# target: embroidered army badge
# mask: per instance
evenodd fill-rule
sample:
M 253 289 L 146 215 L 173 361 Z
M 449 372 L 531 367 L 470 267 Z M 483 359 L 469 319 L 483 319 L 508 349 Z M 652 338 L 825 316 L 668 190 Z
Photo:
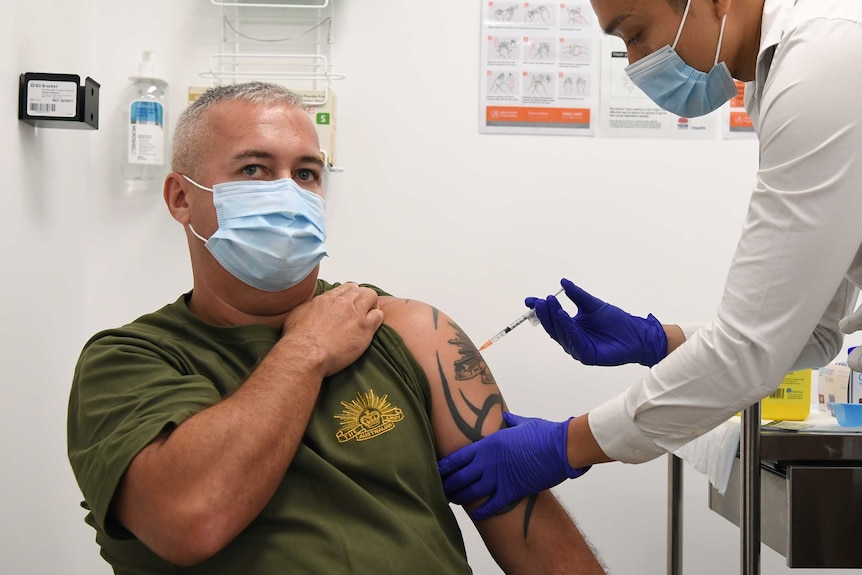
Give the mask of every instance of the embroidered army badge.
M 356 398 L 349 403 L 341 402 L 344 407 L 343 413 L 333 416 L 341 421 L 340 429 L 336 434 L 336 438 L 341 444 L 354 439 L 361 441 L 369 440 L 394 429 L 395 423 L 403 420 L 404 416 L 401 409 L 391 405 L 387 400 L 388 394 L 377 398 L 372 389 L 366 393 L 356 392 Z

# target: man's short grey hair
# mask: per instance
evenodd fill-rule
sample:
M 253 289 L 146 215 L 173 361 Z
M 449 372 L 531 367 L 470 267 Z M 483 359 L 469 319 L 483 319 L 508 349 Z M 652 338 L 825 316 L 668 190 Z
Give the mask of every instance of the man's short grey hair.
M 188 175 L 193 178 L 199 177 L 200 159 L 203 149 L 206 124 L 206 112 L 218 104 L 233 101 L 244 101 L 264 105 L 285 105 L 289 107 L 302 107 L 302 101 L 299 95 L 280 85 L 256 81 L 246 83 L 226 85 L 210 88 L 185 109 L 179 118 L 174 132 L 172 162 L 172 170 Z

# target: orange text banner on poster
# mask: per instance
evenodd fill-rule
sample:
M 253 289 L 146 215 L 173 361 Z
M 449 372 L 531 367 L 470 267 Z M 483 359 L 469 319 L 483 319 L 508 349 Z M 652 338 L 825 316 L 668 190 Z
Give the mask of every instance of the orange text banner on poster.
M 488 106 L 486 110 L 486 120 L 490 123 L 516 123 L 557 124 L 562 123 L 590 125 L 590 109 L 568 108 L 509 107 Z
M 753 130 L 753 124 L 749 115 L 745 112 L 739 111 L 739 112 L 730 112 L 730 126 L 731 130 L 738 130 L 742 129 L 749 130 Z
M 744 109 L 744 101 L 745 83 L 737 80 L 734 80 L 738 93 L 730 102 L 729 128 L 730 132 L 754 132 L 753 124 L 751 119 Z

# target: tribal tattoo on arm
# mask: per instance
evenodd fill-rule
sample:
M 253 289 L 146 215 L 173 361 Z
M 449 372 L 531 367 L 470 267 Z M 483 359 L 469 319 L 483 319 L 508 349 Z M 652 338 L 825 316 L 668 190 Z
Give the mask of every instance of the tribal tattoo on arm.
M 482 406 L 473 405 L 461 389 L 459 391 L 460 397 L 471 412 L 466 418 L 460 413 L 452 396 L 452 391 L 441 362 L 438 351 L 437 357 L 440 374 L 443 384 L 443 389 L 450 412 L 457 426 L 465 436 L 473 442 L 477 441 L 483 437 L 481 431 L 487 417 L 494 406 L 503 404 L 502 396 L 498 393 L 493 393 L 487 396 Z M 449 324 L 455 332 L 455 337 L 447 342 L 458 348 L 459 357 L 454 364 L 455 379 L 461 381 L 469 381 L 478 377 L 481 384 L 486 385 L 496 384 L 494 380 L 478 351 L 459 327 L 450 321 Z
M 496 406 L 504 407 L 503 397 L 496 388 L 496 383 L 479 351 L 462 330 L 453 322 L 449 320 L 448 325 L 454 332 L 454 337 L 448 340 L 449 344 L 456 347 L 458 351 L 458 357 L 453 363 L 455 381 L 481 384 L 495 386 L 494 392 L 487 395 L 481 405 L 474 404 L 464 393 L 464 386 L 458 386 L 457 393 L 467 411 L 463 413 L 463 408 L 459 409 L 453 393 L 453 388 L 448 379 L 438 350 L 437 362 L 444 395 L 450 414 L 455 424 L 464 436 L 472 442 L 478 441 L 484 437 L 482 430 L 488 417 Z M 533 494 L 527 498 L 523 528 L 523 535 L 526 540 L 530 520 L 538 494 Z M 497 512 L 501 515 L 509 513 L 521 503 L 516 501 Z M 437 327 L 437 310 L 434 310 L 435 330 Z M 505 426 L 501 423 L 500 430 Z

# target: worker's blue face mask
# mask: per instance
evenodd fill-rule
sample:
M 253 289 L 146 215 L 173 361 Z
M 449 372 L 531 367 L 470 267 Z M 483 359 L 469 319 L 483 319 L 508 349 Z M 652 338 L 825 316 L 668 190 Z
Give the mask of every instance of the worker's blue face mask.
M 737 95 L 738 91 L 731 75 L 725 63 L 718 63 L 718 59 L 727 15 L 723 17 L 714 65 L 708 74 L 694 68 L 685 63 L 675 50 L 689 11 L 691 0 L 688 0 L 673 46 L 668 45 L 626 67 L 626 71 L 632 82 L 636 85 L 654 102 L 662 108 L 676 115 L 687 118 L 702 116 L 712 112 Z
M 248 285 L 267 292 L 276 292 L 295 286 L 310 274 L 326 254 L 325 247 L 325 202 L 321 197 L 298 186 L 293 180 L 288 178 L 272 181 L 249 180 L 216 184 L 213 188 L 206 188 L 184 175 L 185 179 L 201 189 L 212 192 L 219 227 L 209 239 L 203 238 L 188 224 L 193 234 L 205 243 L 206 248 L 227 271 Z

